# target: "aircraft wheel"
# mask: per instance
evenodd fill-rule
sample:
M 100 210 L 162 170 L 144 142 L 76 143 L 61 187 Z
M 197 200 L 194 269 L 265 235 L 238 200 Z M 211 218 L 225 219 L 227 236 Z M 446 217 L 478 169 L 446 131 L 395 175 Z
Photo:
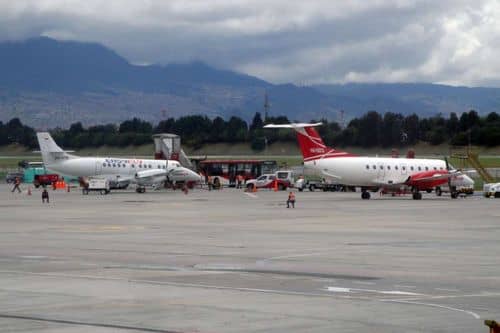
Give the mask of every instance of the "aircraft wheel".
M 314 185 L 310 185 L 309 188 L 309 189 L 311 192 L 315 191 L 315 186 Z
M 367 200 L 370 199 L 370 195 L 371 196 L 369 192 L 367 191 L 363 191 L 361 195 L 361 197 L 363 200 Z
M 431 193 L 432 191 L 432 189 L 426 189 L 427 194 L 428 193 Z
M 416 200 L 421 200 L 422 198 L 422 194 L 419 192 L 414 192 L 413 195 L 413 199 Z
M 451 195 L 452 200 L 453 199 L 457 199 L 458 197 L 458 192 L 452 192 Z

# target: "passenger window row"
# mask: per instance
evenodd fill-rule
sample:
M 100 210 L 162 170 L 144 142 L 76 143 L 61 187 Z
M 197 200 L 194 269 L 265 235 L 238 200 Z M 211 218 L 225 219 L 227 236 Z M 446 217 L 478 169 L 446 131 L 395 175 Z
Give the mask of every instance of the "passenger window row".
M 424 171 L 422 170 L 429 171 L 430 169 L 437 170 L 438 170 L 438 168 L 437 167 L 433 167 L 431 168 L 427 166 L 423 167 L 419 166 L 418 167 L 410 166 L 410 170 L 413 171 L 417 170 L 420 171 Z M 385 165 L 385 166 L 387 170 L 391 170 L 391 165 Z M 396 166 L 393 166 L 394 170 L 399 170 L 399 166 L 398 165 L 394 165 Z M 376 165 L 372 165 L 372 169 L 376 171 L 377 167 Z M 382 170 L 384 169 L 384 165 L 379 165 L 379 169 Z M 370 165 L 366 165 L 366 170 L 370 170 Z M 406 170 L 406 167 L 405 166 L 401 166 L 402 171 Z M 439 167 L 439 171 L 440 170 L 444 170 L 444 168 L 443 167 Z
M 107 167 L 120 168 L 120 167 L 125 168 L 126 166 L 126 164 L 117 164 L 103 163 L 103 167 Z M 143 164 L 145 165 L 140 164 L 139 163 L 138 168 L 144 168 L 144 169 L 148 168 L 150 169 L 154 167 L 150 164 L 149 165 Z M 162 169 L 166 169 L 166 166 L 164 165 L 157 165 L 157 167 L 155 168 Z M 130 165 L 131 168 L 135 168 L 135 165 L 133 164 Z

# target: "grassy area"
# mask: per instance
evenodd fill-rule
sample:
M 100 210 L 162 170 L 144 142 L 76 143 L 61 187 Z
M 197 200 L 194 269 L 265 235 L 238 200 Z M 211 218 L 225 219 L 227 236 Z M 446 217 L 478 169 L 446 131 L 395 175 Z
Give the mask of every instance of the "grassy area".
M 485 156 L 483 157 L 479 157 L 480 163 L 486 168 L 499 168 L 500 166 L 500 156 Z M 467 162 L 463 162 L 465 161 L 460 159 L 454 158 L 450 158 L 449 161 L 451 164 L 457 168 L 468 168 L 470 167 Z

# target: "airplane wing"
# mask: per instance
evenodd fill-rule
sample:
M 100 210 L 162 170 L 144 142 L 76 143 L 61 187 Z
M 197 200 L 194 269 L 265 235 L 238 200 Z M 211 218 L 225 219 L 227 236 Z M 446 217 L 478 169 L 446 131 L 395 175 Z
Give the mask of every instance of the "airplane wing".
M 445 181 L 449 179 L 464 174 L 459 171 L 453 171 L 449 172 L 445 171 L 446 172 L 440 172 L 432 173 L 426 172 L 414 174 L 405 179 L 404 181 L 398 182 L 378 181 L 377 183 L 381 186 L 400 186 L 404 185 L 409 186 L 415 186 L 417 187 L 422 184 L 428 185 L 428 183 Z
M 148 185 L 155 185 L 159 183 L 164 182 L 167 178 L 167 171 L 163 169 L 152 169 L 148 170 L 138 171 L 135 175 L 134 179 L 138 184 L 143 186 Z
M 425 172 L 414 174 L 408 177 L 404 183 L 403 181 L 403 185 L 413 186 L 426 185 L 430 183 L 434 183 L 438 184 L 447 181 L 452 178 L 463 174 L 457 170 L 446 171 L 446 169 L 443 173 L 442 171 L 436 172 Z

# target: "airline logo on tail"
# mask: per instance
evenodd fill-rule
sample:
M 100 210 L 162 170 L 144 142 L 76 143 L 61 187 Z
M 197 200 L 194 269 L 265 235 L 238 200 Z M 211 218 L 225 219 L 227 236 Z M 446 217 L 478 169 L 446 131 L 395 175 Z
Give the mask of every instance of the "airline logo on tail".
M 345 152 L 333 149 L 326 146 L 314 127 L 321 125 L 322 123 L 309 124 L 297 123 L 293 124 L 278 124 L 280 125 L 270 124 L 263 127 L 266 128 L 293 128 L 297 133 L 297 139 L 305 162 L 319 159 L 339 157 L 344 157 L 355 156 L 355 155 Z

